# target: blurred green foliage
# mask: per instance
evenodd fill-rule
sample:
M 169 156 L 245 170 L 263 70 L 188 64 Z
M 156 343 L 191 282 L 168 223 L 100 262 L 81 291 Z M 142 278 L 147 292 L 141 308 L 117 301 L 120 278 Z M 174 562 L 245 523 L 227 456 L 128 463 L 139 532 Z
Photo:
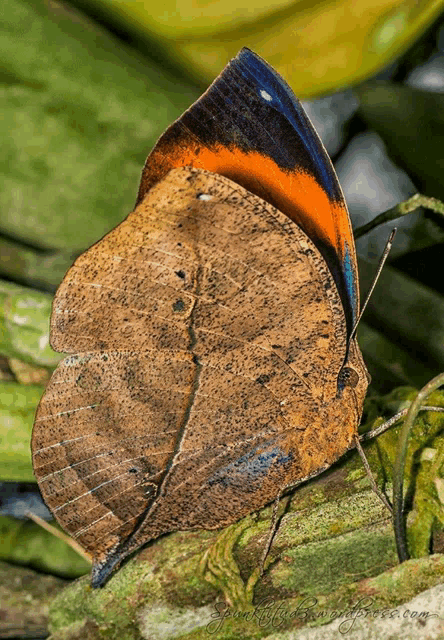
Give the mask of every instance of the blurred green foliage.
M 0 353 L 9 357 L 15 357 L 35 365 L 53 367 L 61 360 L 61 355 L 53 351 L 49 344 L 49 319 L 52 301 L 52 296 L 32 289 L 19 286 L 13 283 L 0 280 Z
M 89 572 L 90 564 L 63 541 L 30 520 L 20 520 L 6 516 L 0 516 L 0 560 L 30 567 L 37 570 L 66 578 L 75 578 Z M 59 529 L 56 523 L 51 524 Z
M 442 0 L 423 0 L 419 3 L 414 0 L 320 0 L 316 2 L 308 0 L 208 0 L 201 2 L 194 0 L 166 0 L 157 6 L 150 0 L 73 0 L 76 5 L 119 25 L 149 48 L 153 41 L 186 73 L 207 85 L 243 46 L 248 46 L 265 58 L 290 84 L 298 97 L 304 98 L 316 96 L 361 81 L 380 70 L 408 47 L 442 11 L 444 4 Z
M 30 441 L 35 412 L 44 387 L 31 385 L 23 385 L 13 382 L 0 382 L 0 481 L 16 481 L 31 482 L 35 480 L 32 468 L 30 453 Z
M 409 173 L 420 191 L 443 200 L 444 196 L 444 183 L 442 177 L 444 173 L 444 93 L 429 92 L 405 86 L 388 83 L 370 83 L 357 89 L 360 102 L 360 113 L 368 126 L 379 133 L 387 145 L 391 157 Z
M 9 0 L 3 6 L 0 47 L 3 71 L 1 88 L 3 140 L 1 166 L 0 207 L 4 213 L 0 220 L 0 232 L 37 247 L 61 250 L 83 250 L 102 236 L 128 213 L 135 201 L 139 177 L 147 152 L 160 134 L 198 95 L 195 90 L 174 80 L 86 20 L 76 20 L 66 12 L 57 10 L 57 5 L 37 0 Z

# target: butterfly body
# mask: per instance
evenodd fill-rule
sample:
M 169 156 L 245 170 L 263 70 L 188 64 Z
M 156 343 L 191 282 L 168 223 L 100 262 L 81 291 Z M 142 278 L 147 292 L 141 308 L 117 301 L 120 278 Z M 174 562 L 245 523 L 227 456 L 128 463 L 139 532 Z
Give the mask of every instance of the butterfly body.
M 348 290 L 345 274 L 340 287 L 336 279 L 350 268 L 337 259 L 332 270 L 324 257 L 336 249 L 324 250 L 325 238 L 316 244 L 302 227 L 268 200 L 242 186 L 242 176 L 234 183 L 231 165 L 219 174 L 200 167 L 197 161 L 187 166 L 168 155 L 160 138 L 163 166 L 147 185 L 147 163 L 136 209 L 117 227 L 76 261 L 57 292 L 51 322 L 51 343 L 55 349 L 72 354 L 57 367 L 39 406 L 33 434 L 33 463 L 44 499 L 64 528 L 94 557 L 93 585 L 102 584 L 115 565 L 146 542 L 172 530 L 223 527 L 272 501 L 285 488 L 319 473 L 339 458 L 351 445 L 359 423 L 368 382 L 365 366 L 355 339 L 350 337 L 350 317 L 356 314 L 357 301 L 343 302 Z M 329 203 L 331 193 L 318 169 L 317 183 Z M 166 136 L 177 140 L 183 157 L 183 138 L 171 132 Z M 314 178 L 304 164 L 307 185 Z M 344 203 L 334 199 L 333 210 L 340 210 Z M 259 174 L 256 166 L 249 177 L 255 182 Z

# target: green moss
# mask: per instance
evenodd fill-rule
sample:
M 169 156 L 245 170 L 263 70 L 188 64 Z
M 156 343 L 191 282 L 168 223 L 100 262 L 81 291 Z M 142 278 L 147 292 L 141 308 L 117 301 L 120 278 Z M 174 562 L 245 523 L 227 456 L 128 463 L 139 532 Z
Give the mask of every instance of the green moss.
M 318 542 L 311 542 L 285 551 L 286 563 L 280 563 L 271 572 L 272 579 L 275 586 L 283 587 L 289 592 L 304 595 L 318 595 L 331 592 L 343 584 L 347 584 L 352 580 L 373 575 L 395 564 L 397 560 L 396 553 L 390 526 L 378 527 L 352 532 Z
M 415 487 L 413 505 L 408 524 L 408 531 L 409 551 L 414 558 L 428 555 L 430 551 L 432 533 L 434 529 L 442 529 L 444 525 L 444 506 L 440 491 L 443 482 L 444 452 L 444 437 L 437 437 L 430 443 L 431 447 L 424 450 L 419 463 L 419 468 L 415 480 Z
M 356 481 L 356 480 L 360 480 L 366 477 L 366 475 L 365 470 L 361 468 L 362 469 L 353 469 L 349 471 L 345 479 L 346 482 L 350 482 L 352 483 Z
M 251 528 L 252 520 L 248 517 L 224 530 L 207 550 L 202 557 L 199 567 L 202 577 L 224 594 L 225 601 L 235 608 L 241 611 L 251 610 L 254 593 L 254 588 L 260 576 L 260 567 L 255 568 L 246 583 L 242 580 L 239 567 L 236 562 L 233 555 L 233 549 L 245 529 Z

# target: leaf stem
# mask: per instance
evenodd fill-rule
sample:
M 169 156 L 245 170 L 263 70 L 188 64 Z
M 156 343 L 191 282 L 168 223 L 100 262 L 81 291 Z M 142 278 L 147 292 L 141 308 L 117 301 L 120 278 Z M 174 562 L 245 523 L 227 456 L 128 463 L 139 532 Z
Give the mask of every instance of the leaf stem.
M 91 556 L 74 540 L 72 538 L 48 523 L 40 517 L 32 512 L 28 511 L 24 514 L 41 527 L 56 537 L 62 540 L 67 544 L 77 553 L 82 557 L 90 564 L 92 563 Z
M 409 558 L 406 535 L 406 526 L 404 510 L 403 487 L 405 465 L 407 452 L 408 440 L 411 428 L 418 413 L 427 396 L 435 390 L 444 384 L 444 373 L 441 373 L 426 384 L 420 391 L 415 399 L 410 406 L 407 415 L 400 432 L 397 453 L 394 465 L 393 476 L 393 519 L 396 544 L 399 559 L 401 563 Z
M 412 212 L 421 207 L 426 208 L 439 214 L 444 216 L 444 203 L 436 198 L 430 197 L 417 193 L 408 199 L 402 202 L 382 213 L 372 220 L 354 230 L 354 236 L 355 240 L 361 237 L 380 225 L 394 220 Z

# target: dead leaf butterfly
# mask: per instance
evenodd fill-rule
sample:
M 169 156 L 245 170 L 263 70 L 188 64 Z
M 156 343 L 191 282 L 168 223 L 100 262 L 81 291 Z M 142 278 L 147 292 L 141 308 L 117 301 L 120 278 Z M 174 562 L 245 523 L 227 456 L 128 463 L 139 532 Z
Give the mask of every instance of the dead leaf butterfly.
M 44 500 L 62 527 L 93 556 L 92 585 L 99 586 L 128 554 L 159 535 L 178 530 L 223 528 L 275 499 L 283 487 L 298 483 L 325 470 L 351 446 L 359 422 L 369 378 L 352 330 L 359 311 L 358 278 L 354 241 L 345 201 L 330 159 L 301 106 L 284 80 L 262 58 L 243 48 L 200 99 L 163 134 L 145 163 L 136 208 L 121 224 L 77 259 L 66 275 L 54 299 L 51 321 L 51 346 L 70 355 L 59 364 L 39 405 L 32 438 L 34 469 Z

